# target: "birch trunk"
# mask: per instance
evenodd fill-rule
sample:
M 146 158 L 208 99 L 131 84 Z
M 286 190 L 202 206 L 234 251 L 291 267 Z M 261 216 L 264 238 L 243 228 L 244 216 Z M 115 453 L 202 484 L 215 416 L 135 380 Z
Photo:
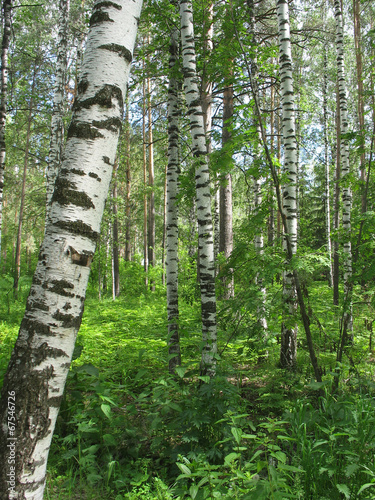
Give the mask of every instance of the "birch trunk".
M 255 54 L 251 63 L 252 80 L 254 89 L 255 99 L 260 104 L 260 95 L 258 81 L 258 69 L 256 52 L 257 42 L 255 34 L 255 9 L 254 0 L 248 0 L 251 33 L 252 39 L 252 49 Z M 257 319 L 261 332 L 261 336 L 266 343 L 267 338 L 266 332 L 267 330 L 267 321 L 265 315 L 266 290 L 263 284 L 262 278 L 257 273 L 256 280 L 259 290 L 259 302 L 257 308 Z M 254 110 L 256 134 L 258 143 L 255 146 L 255 155 L 254 157 L 255 163 L 261 166 L 262 162 L 262 158 L 260 150 L 262 142 L 261 123 L 261 116 L 258 115 L 255 103 Z M 264 180 L 260 173 L 254 179 L 254 194 L 255 210 L 259 211 L 262 204 L 262 187 Z M 255 249 L 259 255 L 263 255 L 264 245 L 264 238 L 262 228 L 259 226 L 254 243 Z M 264 356 L 261 356 L 260 359 L 267 356 L 267 351 L 265 351 Z
M 147 160 L 146 137 L 146 84 L 144 79 L 143 84 L 143 93 L 142 116 L 142 125 L 143 147 L 143 186 L 144 190 L 143 203 L 143 232 L 144 254 L 145 285 L 147 289 L 148 283 L 148 229 L 147 231 L 148 223 L 148 210 L 147 187 Z M 143 60 L 143 73 L 145 73 L 145 64 Z
M 131 261 L 131 174 L 130 151 L 130 134 L 129 111 L 129 101 L 128 103 L 129 95 L 128 97 L 129 91 L 127 91 L 126 98 L 126 111 L 125 124 L 126 128 L 125 132 L 126 162 L 126 216 L 125 247 L 125 261 Z
M 234 107 L 233 100 L 233 86 L 227 81 L 228 85 L 224 88 L 223 101 L 223 117 L 222 144 L 223 152 L 226 162 L 227 173 L 221 175 L 220 180 L 220 225 L 219 252 L 223 253 L 226 260 L 230 258 L 233 250 L 233 220 L 232 197 L 232 176 L 230 171 L 233 164 L 232 155 L 228 147 L 232 137 L 231 129 L 233 120 Z M 228 276 L 223 279 L 223 285 L 224 291 L 223 298 L 228 299 L 234 296 L 234 283 L 233 276 Z
M 201 371 L 214 377 L 216 370 L 217 338 L 216 314 L 215 278 L 214 249 L 211 205 L 210 180 L 207 158 L 207 152 L 204 123 L 197 76 L 192 4 L 190 0 L 181 0 L 180 5 L 182 52 L 183 60 L 184 85 L 189 114 L 194 156 L 196 167 L 196 198 L 198 229 L 199 255 L 199 268 L 201 295 L 202 323 L 202 338 L 203 342 Z
M 3 0 L 3 32 L 1 56 L 1 89 L 0 112 L 0 262 L 1 260 L 1 247 L 2 225 L 3 199 L 4 177 L 4 173 L 6 153 L 5 135 L 6 127 L 7 105 L 8 83 L 8 54 L 11 31 L 11 0 Z
M 59 30 L 57 43 L 58 49 L 56 68 L 56 76 L 53 105 L 51 123 L 51 133 L 49 154 L 46 175 L 46 221 L 48 217 L 54 186 L 58 171 L 60 167 L 62 152 L 64 135 L 63 114 L 64 89 L 67 64 L 67 27 L 69 8 L 69 0 L 60 0 L 59 5 Z
M 295 120 L 295 112 L 292 67 L 291 47 L 288 2 L 284 0 L 277 0 L 278 31 L 280 64 L 280 81 L 282 101 L 282 128 L 284 152 L 284 170 L 287 177 L 287 183 L 283 189 L 283 210 L 286 221 L 286 230 L 289 240 L 292 254 L 296 254 L 297 246 L 297 148 Z M 281 366 L 294 370 L 296 366 L 297 342 L 297 327 L 295 323 L 295 318 L 297 303 L 292 270 L 286 270 L 284 274 L 283 297 L 287 316 L 282 325 L 280 360 Z M 286 242 L 284 237 L 284 250 L 286 247 Z
M 148 265 L 154 267 L 155 267 L 155 205 L 154 180 L 154 164 L 153 141 L 153 127 L 152 120 L 151 97 L 151 82 L 149 77 L 147 77 L 147 103 L 148 125 L 148 158 L 149 192 L 149 201 L 148 224 Z M 154 280 L 151 280 L 150 285 L 151 290 L 155 292 L 155 285 Z M 150 43 L 150 39 L 148 35 L 148 43 Z
M 76 337 L 81 321 L 91 262 L 100 232 L 100 224 L 111 177 L 122 119 L 124 95 L 141 8 L 141 2 L 122 0 L 107 2 L 99 0 L 94 5 L 79 86 L 78 98 L 75 102 L 73 118 L 68 131 L 64 159 L 57 178 L 44 239 L 20 331 L 4 381 L 0 406 L 1 425 L 0 436 L 0 455 L 3 459 L 3 466 L 0 470 L 0 500 L 6 500 L 11 494 L 19 500 L 42 500 L 45 482 L 47 458 L 66 379 L 70 365 Z M 10 417 L 9 402 L 12 396 L 15 400 L 15 430 Z M 9 461 L 11 450 L 10 443 L 15 451 L 14 469 L 10 469 Z M 14 487 L 7 482 L 10 471 L 15 476 Z
M 116 159 L 113 171 L 113 196 L 112 213 L 113 217 L 112 230 L 112 296 L 114 301 L 120 294 L 120 283 L 119 260 L 119 240 L 118 207 L 117 199 L 118 195 L 117 177 L 118 163 Z
M 34 94 L 36 82 L 37 70 L 37 64 L 35 61 L 34 65 L 33 76 L 27 121 L 26 139 L 25 148 L 24 164 L 23 169 L 22 184 L 20 201 L 20 205 L 18 225 L 15 255 L 15 264 L 13 288 L 14 295 L 17 299 L 18 293 L 18 287 L 20 275 L 21 259 L 22 230 L 24 213 L 26 190 L 26 181 L 29 159 L 30 140 L 32 123 L 34 100 Z
M 166 245 L 167 249 L 166 256 L 166 275 L 167 297 L 168 327 L 169 367 L 170 374 L 174 372 L 176 367 L 181 364 L 181 356 L 180 351 L 178 322 L 179 318 L 178 295 L 178 206 L 177 202 L 178 190 L 178 180 L 180 167 L 179 150 L 179 121 L 180 113 L 179 98 L 178 94 L 179 86 L 176 76 L 176 68 L 178 61 L 179 42 L 178 31 L 174 30 L 171 34 L 169 68 L 170 76 L 168 92 L 168 154 L 167 177 Z
M 332 255 L 331 232 L 330 205 L 330 168 L 329 155 L 328 130 L 327 93 L 327 80 L 328 76 L 327 59 L 327 53 L 326 48 L 324 48 L 323 65 L 324 63 L 323 98 L 323 118 L 324 140 L 325 171 L 325 207 L 326 229 L 327 253 L 329 264 L 328 283 L 331 288 L 333 285 L 333 276 Z
M 344 295 L 345 299 L 344 310 L 344 324 L 347 325 L 347 332 L 352 332 L 353 327 L 352 322 L 352 304 L 351 297 L 352 261 L 351 238 L 351 214 L 352 196 L 349 178 L 350 169 L 349 160 L 349 148 L 346 136 L 348 129 L 347 106 L 347 98 L 346 83 L 344 67 L 343 25 L 341 6 L 340 0 L 335 0 L 334 4 L 336 24 L 336 38 L 337 68 L 339 92 L 340 120 L 340 149 L 343 211 L 342 218 L 343 240 L 343 257 L 344 263 L 343 267 L 344 281 Z

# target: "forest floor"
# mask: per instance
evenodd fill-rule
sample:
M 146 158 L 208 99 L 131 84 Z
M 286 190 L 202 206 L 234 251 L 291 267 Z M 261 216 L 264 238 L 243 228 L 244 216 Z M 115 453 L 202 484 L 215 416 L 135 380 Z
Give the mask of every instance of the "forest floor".
M 213 381 L 199 375 L 200 337 L 199 304 L 195 301 L 180 303 L 180 329 L 183 363 L 175 377 L 169 376 L 166 336 L 167 329 L 165 291 L 161 288 L 154 293 L 146 291 L 128 296 L 125 287 L 123 293 L 114 301 L 109 297 L 99 300 L 93 291 L 89 293 L 50 453 L 45 500 L 143 499 L 148 500 L 224 498 L 263 499 L 273 498 L 328 499 L 374 498 L 369 492 L 375 491 L 375 441 L 374 368 L 370 354 L 361 346 L 357 353 L 364 368 L 351 370 L 347 367 L 341 396 L 329 396 L 331 379 L 328 374 L 334 365 L 335 352 L 321 348 L 320 361 L 326 373 L 323 385 L 314 383 L 308 356 L 302 339 L 299 346 L 297 371 L 291 373 L 279 368 L 277 335 L 259 355 L 259 345 L 252 334 L 234 335 L 226 329 L 224 314 L 220 321 L 224 328 L 219 329 L 219 346 L 218 377 Z M 6 291 L 10 284 L 3 279 L 0 312 L 0 371 L 4 374 L 23 313 L 29 282 L 25 280 L 18 301 L 14 302 Z M 317 325 L 316 334 L 324 348 L 325 340 Z M 323 301 L 321 294 L 317 289 L 316 296 Z

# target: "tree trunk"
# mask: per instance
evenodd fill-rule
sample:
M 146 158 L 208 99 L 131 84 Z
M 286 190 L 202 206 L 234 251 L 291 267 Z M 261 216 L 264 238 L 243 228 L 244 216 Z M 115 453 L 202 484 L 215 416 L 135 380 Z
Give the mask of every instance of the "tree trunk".
M 181 0 L 180 5 L 182 49 L 183 61 L 184 85 L 188 109 L 193 146 L 193 153 L 196 169 L 196 198 L 198 229 L 200 282 L 201 292 L 202 326 L 202 338 L 203 342 L 201 371 L 211 376 L 215 376 L 216 368 L 217 338 L 216 314 L 215 277 L 214 250 L 211 205 L 210 180 L 207 156 L 204 122 L 199 90 L 197 84 L 197 77 L 192 5 L 190 0 Z
M 228 171 L 220 176 L 220 227 L 219 252 L 224 254 L 226 260 L 229 259 L 233 250 L 233 222 L 232 199 L 232 176 L 230 171 L 233 164 L 232 155 L 230 149 L 230 143 L 232 136 L 231 130 L 233 119 L 233 112 L 234 108 L 233 101 L 233 87 L 231 83 L 224 87 L 223 104 L 223 117 L 222 140 L 222 148 L 226 163 L 225 168 Z M 223 285 L 224 291 L 223 298 L 228 299 L 234 296 L 234 283 L 233 276 L 226 276 L 223 281 Z
M 0 455 L 3 459 L 3 466 L 0 470 L 0 500 L 6 500 L 11 494 L 19 500 L 43 500 L 48 453 L 81 319 L 91 263 L 100 231 L 100 224 L 111 177 L 122 119 L 124 96 L 141 8 L 141 2 L 122 0 L 103 2 L 99 0 L 94 5 L 83 64 L 78 96 L 75 102 L 73 118 L 68 131 L 64 159 L 55 184 L 50 215 L 19 334 L 4 381 L 0 403 Z M 14 486 L 7 481 L 14 477 Z M 10 462 L 15 455 L 15 464 Z
M 3 201 L 4 175 L 6 152 L 5 136 L 6 128 L 7 105 L 8 85 L 8 54 L 11 31 L 11 0 L 3 0 L 3 32 L 1 58 L 1 89 L 0 112 L 0 262 L 1 260 L 1 249 L 2 223 Z
M 177 30 L 173 30 L 171 34 L 169 69 L 170 75 L 168 91 L 168 154 L 167 177 L 166 245 L 167 249 L 166 268 L 167 302 L 168 324 L 169 366 L 170 373 L 174 373 L 176 366 L 181 365 L 181 359 L 178 322 L 179 318 L 178 297 L 178 206 L 177 202 L 178 188 L 178 180 L 180 168 L 179 145 L 179 118 L 181 113 L 179 102 L 179 84 L 176 78 L 176 68 L 178 64 L 179 39 Z
M 325 208 L 326 230 L 327 254 L 329 262 L 328 281 L 330 287 L 333 287 L 333 277 L 332 256 L 331 233 L 330 196 L 330 168 L 329 155 L 328 132 L 328 123 L 327 100 L 327 80 L 328 76 L 327 59 L 327 51 L 325 46 L 324 48 L 323 63 L 324 64 L 323 87 L 323 123 L 324 135 L 325 179 Z
M 25 149 L 24 163 L 21 192 L 19 216 L 17 235 L 15 255 L 15 265 L 13 289 L 14 295 L 17 299 L 18 291 L 18 287 L 20 275 L 21 254 L 22 230 L 23 221 L 26 190 L 26 181 L 28 166 L 30 143 L 34 98 L 34 94 L 36 82 L 37 69 L 37 62 L 34 63 L 33 78 L 31 88 L 31 94 L 29 104 L 29 109 L 27 121 L 27 125 Z
M 291 50 L 289 15 L 288 4 L 286 0 L 278 0 L 277 5 L 280 69 L 281 92 L 282 98 L 282 126 L 284 150 L 284 169 L 289 182 L 283 187 L 283 209 L 286 220 L 286 229 L 291 247 L 292 254 L 296 254 L 297 246 L 297 147 L 294 108 L 294 97 Z M 296 365 L 297 343 L 297 327 L 295 323 L 295 318 L 297 303 L 292 270 L 285 270 L 284 275 L 283 295 L 286 317 L 282 324 L 280 360 L 281 366 L 290 369 L 295 369 Z M 286 238 L 284 234 L 284 250 L 286 247 Z
M 365 115 L 364 108 L 364 97 L 363 74 L 362 52 L 361 47 L 361 34 L 360 11 L 360 0 L 353 0 L 354 33 L 354 38 L 356 58 L 357 85 L 358 93 L 358 103 L 357 107 L 358 113 L 359 129 L 364 145 L 365 137 L 364 138 L 365 131 L 365 123 L 364 119 Z M 366 209 L 365 190 L 365 183 L 366 185 L 365 177 L 366 163 L 365 152 L 363 151 L 360 157 L 361 199 L 361 205 L 362 213 L 365 213 Z
M 129 111 L 129 101 L 128 103 L 129 96 L 129 92 L 127 89 L 126 100 L 126 110 L 125 125 L 126 129 L 125 131 L 126 165 L 126 219 L 125 226 L 126 224 L 125 237 L 125 261 L 131 261 L 131 174 L 130 151 L 130 134 Z
M 149 192 L 149 201 L 148 224 L 148 265 L 154 267 L 156 263 L 155 258 L 155 204 L 154 181 L 154 165 L 153 142 L 153 126 L 152 119 L 151 96 L 151 82 L 149 77 L 147 77 L 147 102 L 148 124 L 148 158 Z M 154 280 L 151 280 L 150 285 L 152 291 L 155 291 L 155 284 Z
M 342 197 L 343 213 L 342 218 L 343 240 L 343 257 L 344 291 L 344 312 L 343 321 L 347 326 L 348 335 L 350 336 L 353 328 L 352 321 L 352 301 L 351 297 L 352 291 L 352 262 L 351 239 L 351 213 L 352 197 L 349 176 L 350 172 L 349 157 L 349 148 L 346 136 L 348 131 L 347 102 L 346 84 L 344 66 L 343 25 L 341 6 L 340 0 L 335 0 L 334 4 L 336 24 L 336 41 L 337 65 L 339 92 L 340 118 L 340 151 L 341 167 Z
M 148 283 L 148 229 L 147 231 L 148 223 L 148 217 L 147 182 L 147 160 L 146 137 L 146 84 L 144 79 L 143 84 L 142 125 L 143 147 L 143 187 L 144 191 L 143 200 L 143 232 L 144 254 L 145 285 L 147 289 Z M 145 64 L 143 60 L 143 74 L 145 72 L 144 68 Z
M 63 144 L 64 137 L 63 112 L 63 108 L 65 81 L 67 65 L 67 28 L 69 8 L 69 0 L 60 0 L 59 5 L 59 28 L 57 44 L 58 48 L 56 67 L 56 76 L 54 96 L 51 123 L 51 129 L 50 146 L 46 174 L 46 221 L 48 217 L 54 186 L 58 171 L 60 167 Z
M 118 160 L 116 159 L 113 171 L 113 198 L 112 211 L 113 215 L 112 230 L 112 292 L 113 300 L 119 296 L 120 292 L 120 283 L 119 260 L 119 241 L 118 218 L 118 206 L 117 201 L 118 193 L 117 182 L 117 178 Z

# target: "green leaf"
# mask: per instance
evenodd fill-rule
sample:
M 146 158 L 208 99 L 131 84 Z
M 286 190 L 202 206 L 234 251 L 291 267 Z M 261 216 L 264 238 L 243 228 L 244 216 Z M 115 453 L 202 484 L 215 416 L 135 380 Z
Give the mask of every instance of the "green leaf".
M 181 463 L 178 462 L 177 465 L 179 469 L 180 469 L 182 473 L 188 476 L 191 476 L 191 471 L 185 464 Z
M 236 453 L 232 452 L 225 457 L 224 461 L 226 465 L 230 465 L 233 461 L 239 458 L 240 458 L 241 455 L 238 453 Z
M 367 483 L 363 485 L 362 485 L 360 489 L 358 490 L 357 495 L 357 496 L 363 492 L 365 490 L 371 487 L 375 487 L 375 483 Z
M 210 381 L 210 377 L 208 376 L 198 376 L 198 379 L 204 382 L 205 383 L 209 383 Z
M 86 373 L 96 378 L 99 378 L 99 369 L 94 366 L 90 363 L 91 364 L 85 364 L 78 367 L 77 367 L 76 371 L 82 373 Z
M 181 367 L 182 366 L 177 366 L 175 369 L 175 371 L 180 378 L 183 378 L 186 372 L 185 368 Z
M 343 484 L 336 484 L 336 486 L 339 491 L 344 494 L 345 498 L 349 500 L 350 498 L 350 491 L 347 485 Z
M 234 437 L 237 444 L 240 444 L 242 437 L 242 430 L 232 426 L 231 431 Z
M 101 407 L 101 409 L 107 418 L 110 419 L 112 418 L 111 412 L 111 408 L 110 405 L 106 404 L 102 404 Z
M 199 490 L 199 487 L 196 485 L 191 485 L 190 489 L 189 487 L 189 492 L 191 497 L 193 500 L 195 499 L 197 494 Z

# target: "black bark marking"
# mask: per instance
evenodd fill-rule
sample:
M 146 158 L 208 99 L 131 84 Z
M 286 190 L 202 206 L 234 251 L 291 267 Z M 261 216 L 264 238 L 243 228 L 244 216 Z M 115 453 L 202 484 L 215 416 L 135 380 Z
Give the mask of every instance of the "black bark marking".
M 120 118 L 113 117 L 106 120 L 100 121 L 95 121 L 95 120 L 92 122 L 94 126 L 101 129 L 105 129 L 113 132 L 118 133 L 121 131 L 122 126 L 122 122 Z
M 89 26 L 91 27 L 95 25 L 98 25 L 107 22 L 114 22 L 114 20 L 110 18 L 108 12 L 99 11 L 95 11 L 91 16 Z
M 102 138 L 104 137 L 97 129 L 93 127 L 88 123 L 81 123 L 72 121 L 69 127 L 67 134 L 67 138 L 76 137 L 82 139 L 89 139 L 93 140 L 97 138 Z
M 94 242 L 97 242 L 99 237 L 99 233 L 93 230 L 90 226 L 86 224 L 82 221 L 59 221 L 54 223 L 54 226 L 59 228 L 70 233 L 85 237 L 89 239 Z
M 113 108 L 112 99 L 117 99 L 119 107 L 122 111 L 124 101 L 123 100 L 123 94 L 121 90 L 118 86 L 114 85 L 105 84 L 94 96 L 86 99 L 76 99 L 72 109 L 75 111 L 83 109 L 89 109 L 92 105 L 97 104 L 103 107 L 108 108 Z
M 73 328 L 78 330 L 79 327 L 81 323 L 81 315 L 77 316 L 70 314 L 64 314 L 58 311 L 54 313 L 52 317 L 58 321 L 62 322 L 62 327 L 67 328 Z
M 98 2 L 95 6 L 95 10 L 98 10 L 107 7 L 112 7 L 120 11 L 121 9 L 122 11 L 122 6 L 119 4 L 112 1 L 106 0 L 102 0 L 104 1 Z
M 101 178 L 95 173 L 91 172 L 89 172 L 88 176 L 95 179 L 99 182 L 101 182 Z
M 98 47 L 101 49 L 106 50 L 117 53 L 120 57 L 124 58 L 126 62 L 130 64 L 132 61 L 133 55 L 132 57 L 132 52 L 125 47 L 124 46 L 113 43 L 109 44 L 104 44 Z
M 74 298 L 72 297 L 76 296 L 72 293 L 65 290 L 68 289 L 74 289 L 74 285 L 71 283 L 65 280 L 53 280 L 51 283 L 52 287 L 48 283 L 43 286 L 43 288 L 45 288 L 52 292 L 62 296 Z
M 63 177 L 59 176 L 56 181 L 54 192 L 52 198 L 52 202 L 57 202 L 61 205 L 67 205 L 71 204 L 82 207 L 86 209 L 95 208 L 95 206 L 89 196 L 85 192 L 76 190 L 76 185 Z

